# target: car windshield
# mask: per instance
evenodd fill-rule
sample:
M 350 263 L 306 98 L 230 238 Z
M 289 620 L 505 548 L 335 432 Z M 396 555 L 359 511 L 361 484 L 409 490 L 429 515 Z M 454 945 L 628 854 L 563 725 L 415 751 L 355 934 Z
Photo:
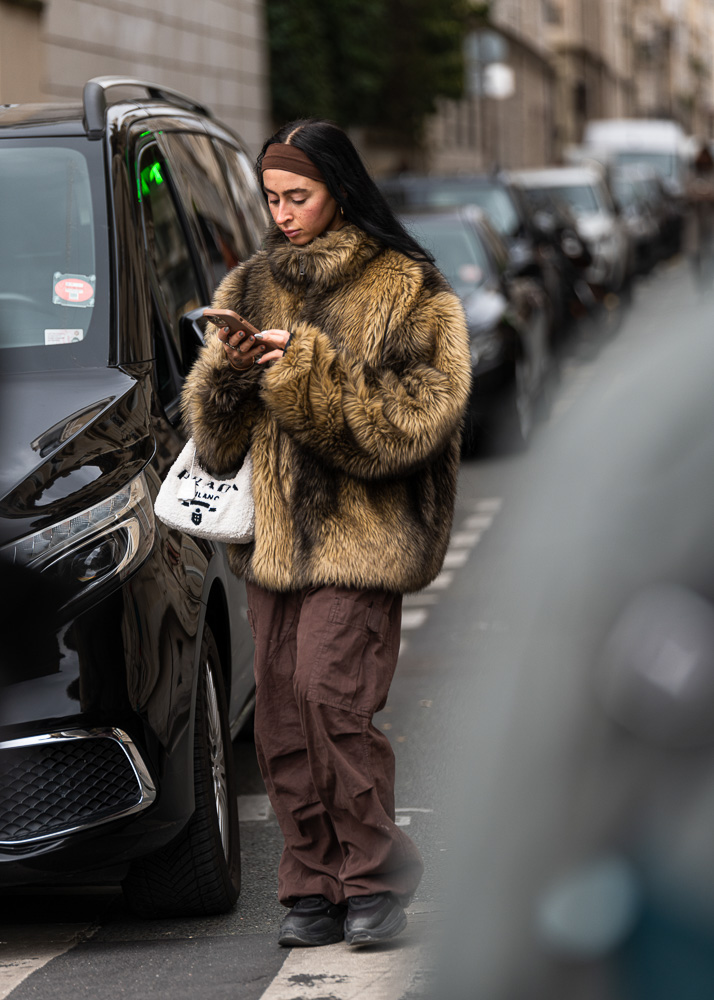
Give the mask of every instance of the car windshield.
M 420 218 L 408 220 L 408 225 L 420 243 L 434 255 L 437 266 L 449 282 L 456 293 L 462 297 L 472 292 L 484 283 L 489 272 L 489 258 L 475 231 L 466 225 L 459 219 L 434 219 Z
M 655 170 L 660 176 L 672 178 L 676 176 L 677 170 L 677 160 L 675 155 L 668 153 L 640 151 L 634 152 L 621 152 L 616 155 L 616 162 L 619 164 L 644 164 L 649 166 Z
M 70 139 L 54 142 L 5 140 L 0 143 L 0 229 L 5 237 L 0 243 L 0 362 L 4 367 L 36 370 L 94 363 L 108 355 L 107 323 L 95 321 L 106 314 L 108 302 L 106 244 L 98 252 L 96 232 L 105 230 L 97 227 L 97 206 L 104 218 L 103 200 L 96 206 L 87 157 Z
M 637 205 L 640 200 L 639 193 L 634 182 L 627 180 L 618 178 L 614 178 L 612 182 L 612 189 L 614 194 L 622 206 L 626 206 Z
M 550 198 L 566 202 L 576 214 L 584 214 L 597 213 L 602 210 L 595 188 L 587 184 L 575 184 L 571 185 L 557 185 L 540 188 L 529 188 L 527 193 L 530 200 L 535 203 L 539 203 Z
M 451 207 L 469 205 L 475 205 L 481 208 L 489 217 L 494 228 L 503 236 L 514 236 L 520 228 L 520 221 L 509 192 L 500 186 L 491 186 L 482 183 L 454 182 L 444 181 L 435 182 L 424 189 L 424 203 L 432 207 Z

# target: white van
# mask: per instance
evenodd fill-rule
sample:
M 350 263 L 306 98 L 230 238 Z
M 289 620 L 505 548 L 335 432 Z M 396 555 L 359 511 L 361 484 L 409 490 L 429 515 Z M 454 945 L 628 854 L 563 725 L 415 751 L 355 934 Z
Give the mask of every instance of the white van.
M 661 176 L 669 192 L 676 196 L 684 194 L 686 134 L 675 121 L 664 119 L 612 119 L 593 120 L 586 123 L 581 151 L 612 166 L 636 163 L 649 165 Z

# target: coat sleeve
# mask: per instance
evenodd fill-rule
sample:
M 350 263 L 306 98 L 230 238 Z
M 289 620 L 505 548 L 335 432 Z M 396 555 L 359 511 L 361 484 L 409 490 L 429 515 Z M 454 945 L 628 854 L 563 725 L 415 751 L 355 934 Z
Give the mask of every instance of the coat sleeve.
M 311 324 L 297 324 L 293 330 L 290 347 L 284 358 L 266 371 L 261 392 L 274 418 L 299 444 L 318 454 L 327 465 L 364 479 L 381 479 L 406 472 L 430 460 L 459 432 L 470 388 L 471 367 L 465 320 L 461 303 L 443 281 L 434 288 L 419 287 L 413 295 L 396 296 L 388 309 L 390 318 L 385 328 L 381 361 L 376 366 L 337 348 L 325 331 Z
M 222 343 L 214 332 L 209 332 L 204 345 L 184 384 L 181 400 L 182 415 L 186 432 L 195 439 L 199 462 L 209 472 L 215 475 L 232 474 L 239 468 L 250 445 L 253 428 L 264 408 L 259 391 L 263 370 L 256 364 L 245 373 L 238 372 L 227 361 Z M 213 308 L 236 308 L 240 303 L 245 276 L 244 267 L 240 266 L 227 275 L 217 290 L 213 302 Z

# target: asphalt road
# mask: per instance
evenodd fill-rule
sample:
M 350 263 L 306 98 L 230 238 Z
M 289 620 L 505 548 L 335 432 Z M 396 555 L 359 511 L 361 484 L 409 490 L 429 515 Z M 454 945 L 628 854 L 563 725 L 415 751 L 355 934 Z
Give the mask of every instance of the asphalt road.
M 507 642 L 514 627 L 512 604 L 499 583 L 515 518 L 521 517 L 539 466 L 541 449 L 551 436 L 567 431 L 571 411 L 591 386 L 605 360 L 643 350 L 652 337 L 666 336 L 684 302 L 702 314 L 714 305 L 700 295 L 692 305 L 693 289 L 684 262 L 671 263 L 637 285 L 631 307 L 613 338 L 602 338 L 592 330 L 574 336 L 564 363 L 550 418 L 537 428 L 532 448 L 520 456 L 478 456 L 463 463 L 451 548 L 442 575 L 425 593 L 405 600 L 402 652 L 388 704 L 375 723 L 389 733 L 397 758 L 397 805 L 400 821 L 422 850 L 427 870 L 411 908 L 409 931 L 389 947 L 352 951 L 343 945 L 286 952 L 274 942 L 283 911 L 276 898 L 276 870 L 281 847 L 280 832 L 267 804 L 250 740 L 236 740 L 243 863 L 243 889 L 235 910 L 227 916 L 202 920 L 140 921 L 129 915 L 118 891 L 21 892 L 4 896 L 0 918 L 0 998 L 43 1000 L 141 998 L 271 1000 L 349 999 L 360 995 L 375 1000 L 413 1000 L 431 995 L 444 913 L 449 909 L 450 860 L 460 808 L 460 782 L 469 767 L 468 753 L 475 715 L 473 679 L 491 663 L 489 652 Z

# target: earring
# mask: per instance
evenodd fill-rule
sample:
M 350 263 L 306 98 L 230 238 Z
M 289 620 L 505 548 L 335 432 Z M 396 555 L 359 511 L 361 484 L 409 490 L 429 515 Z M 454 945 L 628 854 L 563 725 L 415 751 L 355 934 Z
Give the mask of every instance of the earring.
M 343 206 L 340 205 L 340 212 L 342 217 L 344 217 L 344 210 Z

